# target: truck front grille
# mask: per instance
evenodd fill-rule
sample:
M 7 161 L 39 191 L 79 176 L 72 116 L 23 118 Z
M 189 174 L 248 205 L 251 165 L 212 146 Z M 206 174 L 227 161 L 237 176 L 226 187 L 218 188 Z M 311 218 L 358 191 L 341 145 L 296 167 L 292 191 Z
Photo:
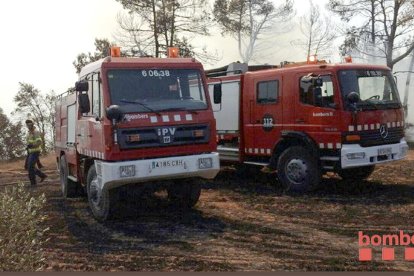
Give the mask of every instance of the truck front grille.
M 378 130 L 372 131 L 368 131 L 361 133 L 361 146 L 364 147 L 374 146 L 386 144 L 392 144 L 399 143 L 400 141 L 404 136 L 404 132 L 403 128 L 390 128 L 388 131 L 388 136 L 385 138 L 381 138 L 381 134 Z
M 125 129 L 118 129 L 118 141 L 121 149 L 132 149 L 156 147 L 163 147 L 196 144 L 209 143 L 210 129 L 208 125 L 182 125 L 180 126 L 175 126 L 155 127 L 147 128 Z
M 404 129 L 402 128 L 389 128 L 388 130 L 388 134 L 386 138 L 383 138 L 379 130 L 365 131 L 359 132 L 356 134 L 360 135 L 361 139 L 358 143 L 359 144 L 363 147 L 378 146 L 380 145 L 393 144 L 399 143 L 404 136 Z M 344 135 L 354 135 L 357 133 L 348 133 Z

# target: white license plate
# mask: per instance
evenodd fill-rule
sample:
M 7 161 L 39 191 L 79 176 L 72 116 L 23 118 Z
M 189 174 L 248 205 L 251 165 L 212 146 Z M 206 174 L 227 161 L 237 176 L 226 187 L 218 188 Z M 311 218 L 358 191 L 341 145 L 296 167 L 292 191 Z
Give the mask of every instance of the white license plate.
M 199 161 L 199 169 L 209 169 L 213 167 L 213 163 L 212 158 L 200 158 Z
M 136 173 L 135 171 L 135 167 L 134 165 L 130 165 L 128 166 L 121 166 L 120 169 L 120 176 L 121 178 L 125 178 L 134 177 Z
M 391 155 L 392 153 L 392 148 L 382 148 L 378 149 L 378 155 L 380 156 L 387 155 Z
M 167 160 L 163 161 L 153 161 L 151 165 L 152 169 L 159 169 L 168 168 L 181 167 L 185 167 L 185 161 L 183 160 Z

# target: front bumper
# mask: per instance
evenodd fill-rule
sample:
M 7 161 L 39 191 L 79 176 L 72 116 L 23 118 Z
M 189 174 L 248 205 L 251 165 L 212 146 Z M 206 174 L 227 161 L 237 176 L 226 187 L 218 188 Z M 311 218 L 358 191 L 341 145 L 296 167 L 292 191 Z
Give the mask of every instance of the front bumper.
M 99 184 L 102 189 L 110 189 L 128 184 L 143 183 L 141 182 L 166 180 L 190 178 L 197 178 L 212 179 L 216 176 L 220 169 L 219 156 L 218 152 L 209 154 L 195 155 L 153 159 L 128 161 L 122 162 L 113 162 L 95 161 L 95 165 Z M 211 167 L 205 168 L 199 163 L 207 159 L 211 159 Z
M 341 150 L 341 168 L 344 169 L 356 167 L 373 165 L 382 163 L 387 162 L 400 160 L 406 157 L 409 148 L 404 138 L 398 144 L 384 145 L 364 148 L 359 145 L 351 144 L 348 145 L 344 144 Z

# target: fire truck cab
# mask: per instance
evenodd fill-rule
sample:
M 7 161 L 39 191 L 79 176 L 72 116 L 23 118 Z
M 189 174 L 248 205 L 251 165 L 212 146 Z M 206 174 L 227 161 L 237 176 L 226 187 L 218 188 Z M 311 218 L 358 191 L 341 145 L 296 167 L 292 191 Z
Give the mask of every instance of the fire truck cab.
M 395 82 L 390 69 L 384 66 L 345 63 L 341 64 L 329 64 L 325 62 L 305 63 L 285 63 L 280 66 L 250 66 L 246 64 L 234 63 L 227 67 L 207 71 L 209 79 L 209 91 L 214 101 L 213 108 L 217 122 L 217 132 L 218 150 L 222 161 L 266 166 L 277 173 L 279 180 L 289 192 L 306 192 L 316 187 L 320 181 L 321 175 L 327 172 L 335 172 L 345 179 L 363 180 L 373 172 L 376 164 L 399 160 L 406 156 L 408 149 L 404 136 L 404 114 Z
M 199 199 L 201 187 L 198 179 L 213 179 L 219 171 L 219 158 L 216 149 L 215 121 L 208 93 L 206 80 L 202 65 L 194 59 L 174 58 L 138 58 L 108 57 L 83 67 L 81 71 L 75 90 L 61 95 L 56 103 L 56 161 L 59 167 L 62 192 L 65 198 L 78 195 L 79 191 L 86 190 L 90 208 L 95 218 L 102 221 L 110 217 L 119 199 L 118 187 L 137 187 L 147 184 L 168 189 L 168 200 L 180 207 L 193 207 Z

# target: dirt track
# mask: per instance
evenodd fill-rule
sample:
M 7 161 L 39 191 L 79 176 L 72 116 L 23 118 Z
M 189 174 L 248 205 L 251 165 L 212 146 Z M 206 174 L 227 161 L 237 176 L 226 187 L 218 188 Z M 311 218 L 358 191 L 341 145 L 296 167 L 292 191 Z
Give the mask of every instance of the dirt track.
M 328 270 L 391 270 L 414 271 L 414 262 L 403 261 L 403 248 L 397 248 L 395 262 L 381 262 L 380 251 L 374 254 L 374 262 L 363 263 L 358 261 L 358 231 L 380 234 L 394 233 L 400 229 L 414 234 L 414 152 L 410 152 L 410 156 L 407 160 L 392 164 L 378 166 L 369 181 L 355 184 L 328 178 L 324 180 L 323 188 L 306 196 L 292 197 L 285 195 L 277 185 L 273 175 L 256 174 L 238 175 L 230 168 L 224 169 L 214 181 L 205 183 L 201 199 L 194 210 L 184 214 L 173 210 L 162 201 L 155 199 L 147 199 L 124 208 L 125 215 L 117 220 L 102 224 L 96 222 L 88 211 L 86 199 L 81 198 L 64 201 L 61 196 L 57 176 L 52 158 L 45 160 L 50 178 L 33 190 L 34 194 L 45 193 L 48 200 L 45 212 L 49 217 L 47 223 L 50 228 L 48 235 L 50 239 L 46 249 L 48 253 L 48 270 L 58 271 L 62 270 L 81 271 L 89 270 L 124 271 L 213 271 Z M 26 181 L 26 176 L 20 170 L 22 163 L 0 164 L 0 185 L 15 185 L 21 181 Z

